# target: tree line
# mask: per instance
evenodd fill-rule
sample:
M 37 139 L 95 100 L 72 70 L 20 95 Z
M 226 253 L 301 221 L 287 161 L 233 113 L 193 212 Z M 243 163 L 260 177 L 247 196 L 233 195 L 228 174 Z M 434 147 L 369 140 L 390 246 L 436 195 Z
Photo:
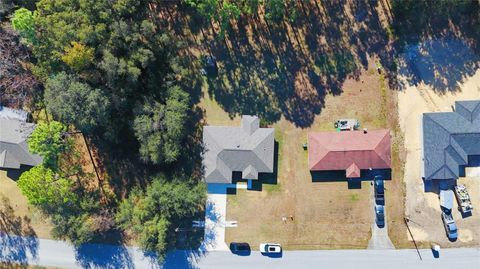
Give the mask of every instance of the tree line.
M 186 64 L 180 53 L 181 45 L 166 31 L 157 26 L 148 7 L 153 1 L 139 0 L 112 1 L 108 0 L 76 0 L 72 1 L 40 0 L 33 3 L 18 3 L 11 17 L 11 26 L 20 34 L 22 41 L 31 51 L 33 58 L 31 70 L 44 87 L 41 102 L 54 120 L 40 123 L 28 141 L 31 151 L 43 156 L 43 164 L 24 172 L 17 183 L 30 202 L 50 217 L 54 226 L 53 235 L 58 238 L 67 238 L 76 244 L 92 241 L 100 233 L 113 229 L 117 229 L 133 234 L 143 249 L 155 251 L 161 256 L 175 244 L 174 224 L 194 215 L 203 209 L 206 191 L 197 178 L 171 169 L 184 153 L 183 149 L 189 130 L 186 125 L 193 106 L 190 94 L 192 90 L 191 79 L 195 74 Z M 90 189 L 88 180 L 91 176 L 82 171 L 78 155 L 68 131 L 71 127 L 98 141 L 134 154 L 147 165 L 156 167 L 159 172 L 149 176 L 148 185 L 135 187 L 125 198 L 121 196 L 114 197 L 104 204 L 100 203 L 100 192 Z

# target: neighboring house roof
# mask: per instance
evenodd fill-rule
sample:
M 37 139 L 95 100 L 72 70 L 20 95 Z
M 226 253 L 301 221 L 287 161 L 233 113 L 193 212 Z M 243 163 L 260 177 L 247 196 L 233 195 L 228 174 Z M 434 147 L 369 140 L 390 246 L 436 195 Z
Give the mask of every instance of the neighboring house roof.
M 346 170 L 346 178 L 356 178 L 360 177 L 360 169 L 386 169 L 391 167 L 391 151 L 390 146 L 391 142 L 389 130 L 375 130 L 366 132 L 360 131 L 326 132 L 316 132 L 308 134 L 308 153 L 309 169 L 312 171 L 323 171 Z
M 21 121 L 26 122 L 28 118 L 28 112 L 22 110 L 14 109 L 6 107 L 0 105 L 0 118 L 13 120 L 17 120 Z
M 25 165 L 34 166 L 42 162 L 42 158 L 39 156 L 29 152 L 26 140 L 35 128 L 35 124 L 23 122 L 23 121 L 0 118 L 0 168 L 5 168 L 16 169 L 20 168 L 20 165 Z
M 259 117 L 243 115 L 241 127 L 217 126 L 204 126 L 203 131 L 203 141 L 205 148 L 205 152 L 203 156 L 203 163 L 205 170 L 205 181 L 208 183 L 232 183 L 232 171 L 242 172 L 242 178 L 247 179 L 258 179 L 258 173 L 272 173 L 274 160 L 274 128 L 259 128 Z
M 422 118 L 423 140 L 423 151 L 424 177 L 426 180 L 435 179 L 457 179 L 460 175 L 461 167 L 468 165 L 468 156 L 473 155 L 480 155 L 480 100 L 474 101 L 459 101 L 455 102 L 455 112 L 424 113 Z

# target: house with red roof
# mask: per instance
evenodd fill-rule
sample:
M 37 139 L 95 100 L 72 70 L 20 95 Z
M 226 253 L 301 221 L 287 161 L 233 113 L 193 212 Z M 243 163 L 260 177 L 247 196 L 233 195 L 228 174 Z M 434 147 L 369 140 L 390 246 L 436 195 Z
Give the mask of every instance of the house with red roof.
M 346 178 L 361 178 L 361 170 L 384 169 L 391 169 L 391 139 L 389 130 L 374 130 L 372 131 L 319 132 L 312 132 L 308 133 L 308 163 L 310 171 L 314 172 L 319 171 L 333 171 L 344 170 Z

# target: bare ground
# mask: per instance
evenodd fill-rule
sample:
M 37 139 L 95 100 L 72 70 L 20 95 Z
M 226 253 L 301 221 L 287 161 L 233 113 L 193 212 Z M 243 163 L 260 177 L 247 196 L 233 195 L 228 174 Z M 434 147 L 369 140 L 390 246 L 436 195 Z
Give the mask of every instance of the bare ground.
M 399 116 L 401 128 L 405 138 L 406 157 L 404 181 L 406 186 L 406 204 L 405 213 L 412 221 L 410 226 L 415 240 L 428 244 L 428 242 L 435 242 L 445 247 L 480 246 L 480 216 L 474 212 L 472 217 L 462 219 L 458 211 L 453 212 L 459 229 L 459 240 L 452 243 L 446 238 L 440 215 L 440 208 L 438 195 L 434 193 L 425 193 L 420 173 L 420 117 L 423 112 L 445 112 L 452 111 L 452 106 L 456 100 L 479 99 L 480 95 L 480 71 L 470 70 L 467 75 L 464 70 L 465 61 L 471 62 L 474 57 L 473 53 L 457 41 L 450 43 L 446 40 L 438 40 L 429 43 L 428 47 L 436 48 L 432 57 L 429 51 L 424 51 L 422 56 L 414 61 L 413 68 L 416 68 L 417 76 L 424 77 L 417 85 L 407 82 L 408 78 L 404 78 L 405 89 L 398 93 Z M 476 209 L 480 204 L 480 197 L 478 193 L 480 178 L 462 178 L 459 182 L 465 182 L 470 192 Z M 439 73 L 429 68 L 431 59 L 437 55 L 455 55 L 441 70 L 449 73 Z M 438 86 L 439 81 L 450 86 L 448 90 Z M 407 235 L 407 239 L 411 240 L 411 236 Z M 438 61 L 434 63 L 441 65 Z

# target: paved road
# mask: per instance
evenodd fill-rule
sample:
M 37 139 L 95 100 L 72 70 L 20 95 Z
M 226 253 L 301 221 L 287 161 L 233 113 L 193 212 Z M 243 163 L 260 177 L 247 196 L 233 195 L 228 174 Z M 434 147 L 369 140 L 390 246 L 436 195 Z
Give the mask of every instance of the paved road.
M 225 251 L 204 252 L 180 251 L 175 251 L 168 254 L 162 269 L 231 269 L 250 268 L 254 269 L 313 268 L 364 268 L 369 269 L 380 268 L 384 269 L 407 268 L 423 268 L 450 269 L 454 268 L 469 269 L 480 269 L 480 249 L 471 249 L 442 249 L 439 258 L 434 258 L 430 250 L 421 250 L 422 261 L 415 250 L 339 250 L 317 251 L 286 251 L 281 258 L 266 257 L 257 252 L 253 252 L 248 256 L 237 256 Z M 0 261 L 6 261 L 36 265 L 68 268 L 161 268 L 158 264 L 153 263 L 148 254 L 142 252 L 138 248 L 108 245 L 88 244 L 76 249 L 66 242 L 50 240 L 0 235 Z
M 253 252 L 250 256 L 243 257 L 235 256 L 225 252 L 219 252 L 209 253 L 205 258 L 201 259 L 196 263 L 197 267 L 193 266 L 189 268 L 216 269 L 226 268 L 230 269 L 251 268 L 273 269 L 294 268 L 308 269 L 319 268 L 326 269 L 333 268 L 337 269 L 346 268 L 358 268 L 373 269 L 377 268 L 386 269 L 414 269 L 421 268 L 450 269 L 454 268 L 469 269 L 476 269 L 480 268 L 480 249 L 449 249 L 445 250 L 441 250 L 439 258 L 434 258 L 430 250 L 421 250 L 422 261 L 415 250 L 340 250 L 318 251 L 295 251 L 285 252 L 282 258 L 271 258 L 263 256 L 257 252 Z

